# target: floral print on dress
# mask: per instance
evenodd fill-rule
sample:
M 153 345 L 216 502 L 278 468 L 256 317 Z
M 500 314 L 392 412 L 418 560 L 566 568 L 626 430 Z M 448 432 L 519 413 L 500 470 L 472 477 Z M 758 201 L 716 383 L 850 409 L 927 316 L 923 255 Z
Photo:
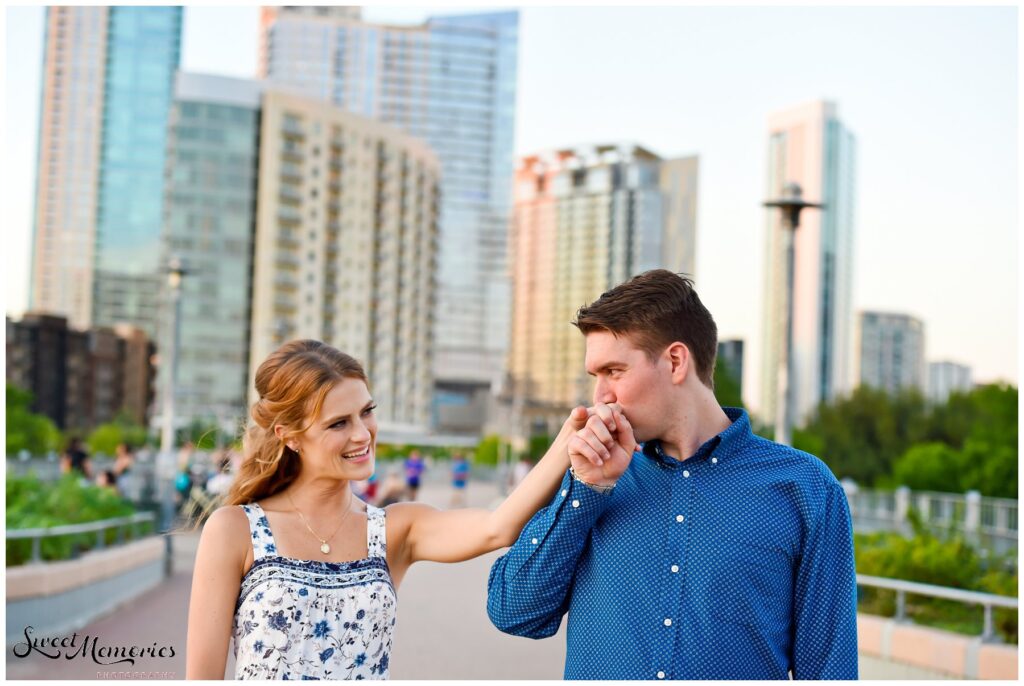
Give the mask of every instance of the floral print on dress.
M 386 560 L 385 512 L 380 508 L 368 507 L 368 557 L 351 562 L 339 563 L 292 559 L 278 555 L 268 521 L 261 507 L 254 503 L 242 506 L 248 518 L 253 539 L 254 563 L 242 582 L 236 608 L 233 631 L 236 662 L 235 679 L 387 679 L 397 600 Z

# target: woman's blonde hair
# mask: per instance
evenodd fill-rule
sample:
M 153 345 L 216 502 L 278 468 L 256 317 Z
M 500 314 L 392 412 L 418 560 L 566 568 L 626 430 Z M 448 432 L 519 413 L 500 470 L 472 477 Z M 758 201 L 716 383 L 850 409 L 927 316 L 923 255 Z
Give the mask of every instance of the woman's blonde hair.
M 282 345 L 261 364 L 256 373 L 255 386 L 260 399 L 252 405 L 250 412 L 254 424 L 247 429 L 243 438 L 243 458 L 231 489 L 222 504 L 233 505 L 250 503 L 281 491 L 298 477 L 300 465 L 299 455 L 287 446 L 287 441 L 307 430 L 313 419 L 319 415 L 326 394 L 343 378 L 357 378 L 368 384 L 368 379 L 360 363 L 352 357 L 324 343 L 313 340 L 295 340 Z M 274 429 L 278 424 L 286 427 L 285 435 L 278 438 Z

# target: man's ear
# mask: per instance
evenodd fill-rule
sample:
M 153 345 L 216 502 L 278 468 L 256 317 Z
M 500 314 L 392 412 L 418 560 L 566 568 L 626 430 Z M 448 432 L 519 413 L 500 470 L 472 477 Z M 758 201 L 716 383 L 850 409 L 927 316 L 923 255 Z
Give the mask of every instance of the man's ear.
M 670 364 L 671 376 L 673 384 L 682 384 L 686 379 L 692 367 L 692 356 L 687 346 L 683 342 L 676 341 L 667 348 L 665 353 Z

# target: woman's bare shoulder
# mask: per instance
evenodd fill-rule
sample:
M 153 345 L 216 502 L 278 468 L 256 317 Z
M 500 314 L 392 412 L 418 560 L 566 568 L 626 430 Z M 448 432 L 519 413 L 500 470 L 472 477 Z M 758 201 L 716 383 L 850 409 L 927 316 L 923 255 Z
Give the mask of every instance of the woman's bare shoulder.
M 204 524 L 202 536 L 204 540 L 226 545 L 247 543 L 250 537 L 248 517 L 240 506 L 222 506 L 213 512 Z

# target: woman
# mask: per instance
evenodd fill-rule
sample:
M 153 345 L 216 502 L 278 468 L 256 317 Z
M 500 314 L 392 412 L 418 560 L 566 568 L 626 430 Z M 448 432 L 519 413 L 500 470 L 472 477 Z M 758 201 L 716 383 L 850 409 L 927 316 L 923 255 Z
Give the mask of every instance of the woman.
M 349 482 L 365 479 L 373 472 L 377 423 L 365 373 L 356 360 L 319 341 L 290 341 L 268 357 L 258 369 L 255 382 L 259 398 L 250 411 L 255 423 L 244 438 L 245 458 L 224 506 L 206 522 L 197 554 L 190 607 L 186 678 L 222 679 L 230 638 L 235 638 L 236 678 L 287 679 L 316 678 L 387 678 L 398 586 L 409 567 L 419 560 L 456 563 L 512 544 L 529 518 L 549 501 L 569 464 L 566 446 L 570 434 L 584 426 L 588 413 L 577 407 L 543 460 L 497 510 L 465 509 L 444 512 L 420 503 L 398 503 L 381 510 L 355 498 Z

